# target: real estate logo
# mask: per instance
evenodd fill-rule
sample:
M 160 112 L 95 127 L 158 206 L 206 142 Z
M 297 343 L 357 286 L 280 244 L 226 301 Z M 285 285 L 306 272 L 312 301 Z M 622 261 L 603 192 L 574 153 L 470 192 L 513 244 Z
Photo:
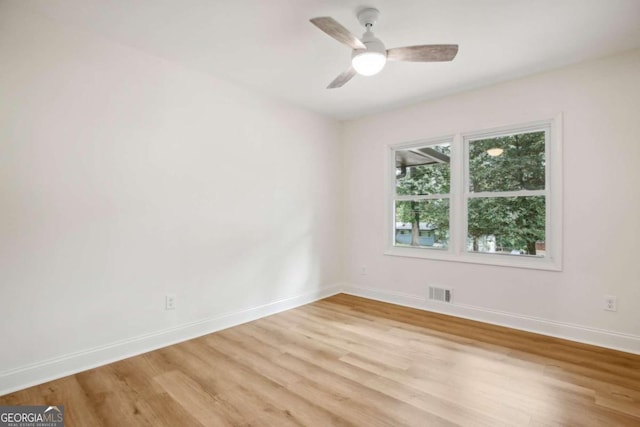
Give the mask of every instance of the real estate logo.
M 39 406 L 0 406 L 0 427 L 64 427 L 64 406 L 50 406 L 43 405 Z

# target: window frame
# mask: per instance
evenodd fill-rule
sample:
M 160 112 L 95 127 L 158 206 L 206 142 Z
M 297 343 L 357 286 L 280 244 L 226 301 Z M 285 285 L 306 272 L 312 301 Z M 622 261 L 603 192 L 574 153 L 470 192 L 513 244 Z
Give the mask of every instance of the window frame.
M 550 118 L 522 123 L 465 132 L 460 132 L 438 137 L 388 145 L 386 160 L 385 237 L 385 255 L 511 267 L 558 271 L 562 271 L 562 114 Z M 527 190 L 507 192 L 517 196 L 525 196 L 539 193 L 545 197 L 545 257 L 540 257 L 493 253 L 474 252 L 467 250 L 468 200 L 482 194 L 469 192 L 469 142 L 474 140 L 536 131 L 545 130 L 545 190 Z M 447 249 L 422 247 L 404 247 L 395 245 L 395 201 L 399 199 L 396 193 L 396 180 L 395 151 L 438 144 L 451 143 L 449 210 L 449 243 Z
M 447 144 L 453 149 L 453 135 L 442 137 L 416 141 L 395 145 L 393 146 L 391 162 L 392 162 L 393 174 L 391 211 L 393 226 L 391 232 L 391 243 L 394 248 L 406 248 L 410 250 L 415 249 L 425 249 L 431 251 L 450 252 L 451 232 L 451 207 L 452 199 L 451 194 L 452 192 L 451 181 L 449 187 L 449 193 L 442 193 L 423 195 L 396 195 L 395 155 L 396 151 L 401 151 L 415 148 L 419 148 Z M 445 248 L 421 247 L 416 248 L 408 247 L 400 247 L 395 245 L 396 230 L 395 207 L 395 202 L 400 201 L 427 200 L 437 200 L 439 199 L 448 199 L 449 203 L 449 245 Z M 453 152 L 451 152 L 449 165 L 450 171 L 450 177 L 452 172 Z

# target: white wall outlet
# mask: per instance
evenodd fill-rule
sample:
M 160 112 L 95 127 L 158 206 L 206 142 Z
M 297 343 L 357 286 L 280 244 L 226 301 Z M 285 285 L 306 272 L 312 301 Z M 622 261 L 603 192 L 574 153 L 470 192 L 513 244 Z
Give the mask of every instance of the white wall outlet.
M 168 310 L 174 310 L 176 307 L 176 295 L 174 294 L 166 294 L 165 299 L 165 309 Z
M 604 298 L 604 310 L 611 311 L 617 311 L 617 296 L 609 295 L 605 295 Z
M 366 266 L 362 266 L 361 269 L 361 275 L 367 275 L 367 268 Z

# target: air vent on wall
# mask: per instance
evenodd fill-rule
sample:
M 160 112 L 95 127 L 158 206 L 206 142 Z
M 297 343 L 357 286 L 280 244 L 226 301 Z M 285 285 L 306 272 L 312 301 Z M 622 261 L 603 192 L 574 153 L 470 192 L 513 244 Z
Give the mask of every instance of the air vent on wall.
M 428 288 L 428 299 L 434 301 L 445 302 L 450 303 L 452 299 L 452 289 L 438 287 L 430 286 Z

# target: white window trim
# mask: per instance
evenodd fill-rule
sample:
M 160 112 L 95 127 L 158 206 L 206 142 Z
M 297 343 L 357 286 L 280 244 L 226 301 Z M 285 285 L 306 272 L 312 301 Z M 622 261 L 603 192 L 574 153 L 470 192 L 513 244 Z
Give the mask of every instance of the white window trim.
M 385 237 L 386 245 L 384 255 L 420 258 L 436 260 L 557 271 L 562 271 L 562 238 L 563 234 L 562 213 L 563 190 L 562 167 L 562 114 L 553 117 L 536 121 L 470 132 L 462 132 L 446 136 L 390 145 L 386 156 L 385 181 Z M 546 166 L 546 184 L 544 190 L 528 190 L 512 192 L 514 196 L 535 195 L 545 195 L 546 215 L 545 257 L 541 258 L 504 254 L 473 253 L 466 250 L 466 207 L 468 192 L 468 178 L 464 169 L 467 153 L 465 140 L 490 137 L 496 134 L 520 133 L 529 129 L 536 130 L 546 127 L 548 134 L 545 146 Z M 449 245 L 447 249 L 434 248 L 402 247 L 395 246 L 394 219 L 394 200 L 427 198 L 431 196 L 395 196 L 395 151 L 405 149 L 440 144 L 438 143 L 451 142 L 451 184 L 449 196 L 450 212 L 449 216 L 450 228 Z M 475 193 L 469 197 L 481 197 L 483 193 Z

